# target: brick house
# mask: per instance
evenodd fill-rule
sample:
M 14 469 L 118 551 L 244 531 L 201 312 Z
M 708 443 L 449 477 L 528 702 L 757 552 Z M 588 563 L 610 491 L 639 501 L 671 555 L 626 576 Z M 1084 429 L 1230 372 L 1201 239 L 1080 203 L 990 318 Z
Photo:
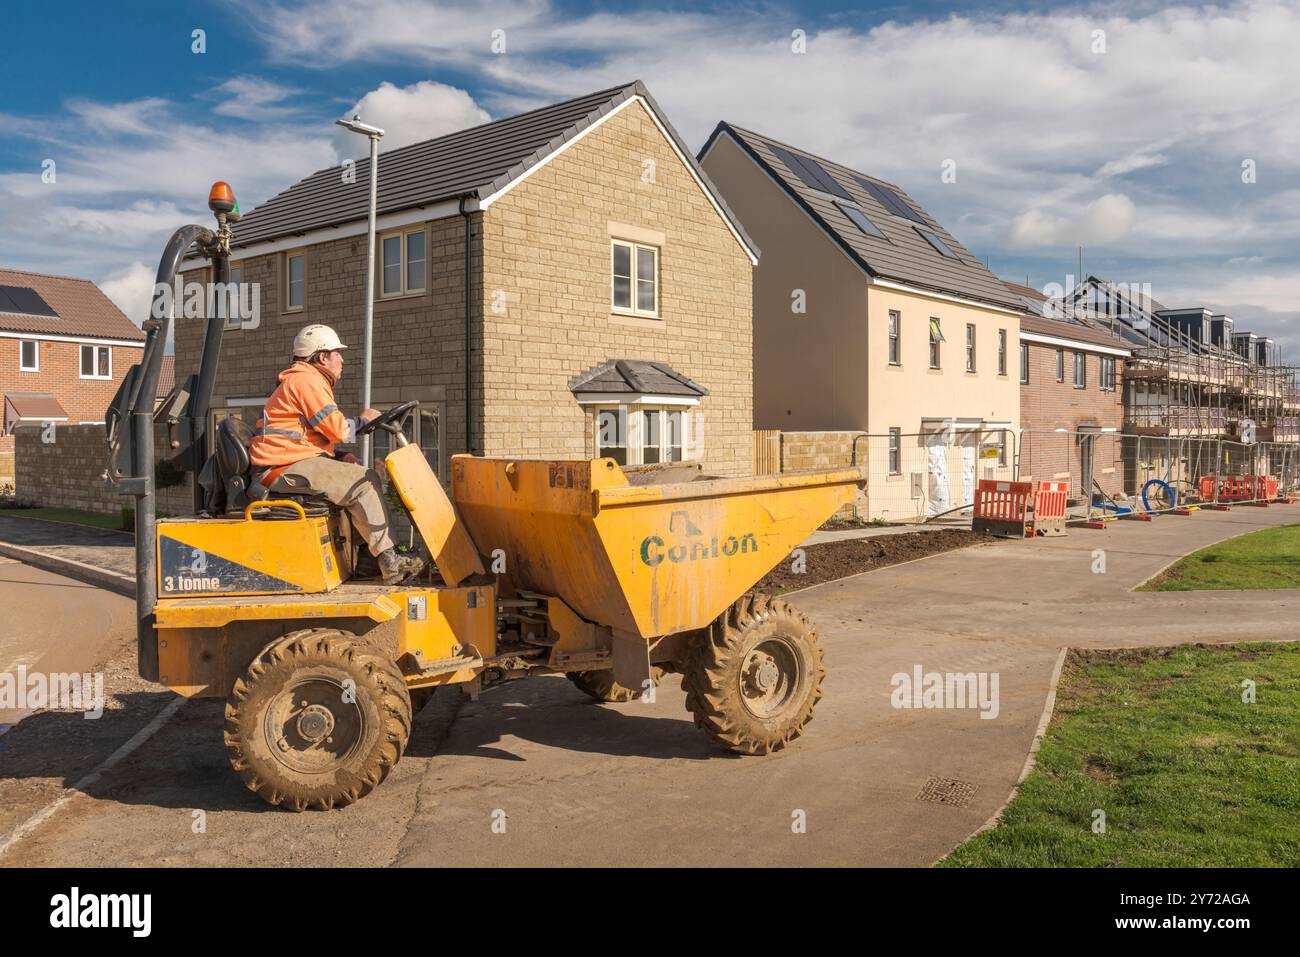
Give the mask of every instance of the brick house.
M 1012 353 L 1019 334 L 1020 303 L 984 265 L 898 187 L 832 161 L 725 122 L 719 124 L 700 153 L 701 164 L 764 253 L 754 273 L 755 429 L 835 433 L 853 443 L 853 462 L 868 467 L 867 511 L 872 518 L 903 519 L 939 514 L 972 502 L 976 478 L 1011 477 L 1013 437 L 1019 426 L 1019 394 Z
M 142 356 L 143 333 L 89 280 L 0 268 L 0 402 L 3 406 L 3 420 L 0 424 L 0 484 L 14 480 L 14 430 L 24 425 L 100 423 L 128 368 Z
M 489 456 L 613 457 L 629 465 L 695 458 L 713 475 L 747 474 L 752 468 L 751 282 L 757 252 L 646 89 L 637 82 L 380 154 L 379 169 L 372 404 L 380 410 L 410 398 L 421 400 L 420 418 L 406 427 L 445 481 L 447 456 L 467 450 Z M 337 393 L 342 409 L 359 411 L 364 304 L 368 160 L 317 172 L 247 213 L 235 228 L 231 278 L 259 294 L 260 320 L 254 329 L 236 316 L 229 322 L 213 398 L 214 417 L 234 414 L 254 421 L 288 358 L 292 335 L 307 322 L 329 323 L 352 348 Z M 197 367 L 202 324 L 179 319 L 176 336 L 178 370 Z M 209 264 L 191 260 L 186 279 L 208 279 Z
M 1122 339 L 1104 329 L 1066 318 L 1060 303 L 1029 287 L 1007 282 L 1007 288 L 1021 300 L 1025 311 L 1021 318 L 1018 352 L 1021 420 L 1020 477 L 1024 480 L 1072 480 L 1071 495 L 1081 496 L 1082 476 L 1089 473 L 1109 495 L 1124 491 L 1123 451 L 1118 433 L 1124 429 L 1123 370 L 1132 348 Z

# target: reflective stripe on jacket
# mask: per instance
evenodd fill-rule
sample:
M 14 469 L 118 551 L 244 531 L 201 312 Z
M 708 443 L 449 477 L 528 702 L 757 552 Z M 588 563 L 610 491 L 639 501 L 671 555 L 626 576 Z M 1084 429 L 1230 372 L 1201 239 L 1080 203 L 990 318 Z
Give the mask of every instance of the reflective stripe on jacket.
M 324 371 L 309 363 L 296 361 L 293 365 L 279 374 L 279 385 L 264 405 L 263 414 L 254 427 L 254 435 L 250 448 L 250 460 L 255 468 L 271 470 L 260 481 L 265 486 L 275 480 L 289 465 L 316 456 L 333 454 L 336 443 L 352 441 L 356 426 L 340 412 L 335 402 L 331 380 Z

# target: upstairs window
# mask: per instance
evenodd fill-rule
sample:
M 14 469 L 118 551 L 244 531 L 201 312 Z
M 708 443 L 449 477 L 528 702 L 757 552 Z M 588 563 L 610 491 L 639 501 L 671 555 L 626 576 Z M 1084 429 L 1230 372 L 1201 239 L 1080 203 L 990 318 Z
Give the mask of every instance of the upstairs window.
M 387 234 L 380 239 L 380 298 L 399 297 L 423 292 L 426 288 L 426 237 L 423 228 L 416 230 Z
M 998 329 L 998 375 L 1006 376 L 1007 372 L 1007 333 L 1005 329 Z
M 112 378 L 111 363 L 111 348 L 105 346 L 81 345 L 80 377 L 84 379 L 108 379 Z
M 612 307 L 616 311 L 638 315 L 657 317 L 659 313 L 658 280 L 658 248 L 651 246 L 616 240 L 612 242 Z
M 301 253 L 287 255 L 285 259 L 285 293 L 284 302 L 286 311 L 293 311 L 300 310 L 304 307 L 305 297 L 305 255 Z
M 1056 382 L 1064 382 L 1065 372 L 1064 349 L 1056 349 Z
M 1027 343 L 1020 344 L 1020 384 L 1029 384 L 1029 347 Z
M 974 324 L 967 323 L 966 326 L 966 371 L 971 372 L 976 372 L 976 332 Z
M 37 341 L 23 340 L 20 344 L 20 372 L 39 372 L 39 345 Z
M 941 356 L 940 349 L 941 343 L 945 341 L 941 328 L 939 319 L 932 317 L 930 321 L 929 354 L 929 365 L 931 369 L 939 369 Z
M 888 360 L 891 365 L 901 365 L 900 329 L 901 315 L 897 310 L 890 310 L 888 316 Z
M 1116 369 L 1114 358 L 1104 357 L 1100 359 L 1100 381 L 1099 386 L 1102 391 L 1114 391 L 1116 387 L 1115 373 Z
M 1073 384 L 1075 388 L 1081 389 L 1086 387 L 1086 355 L 1081 352 L 1073 352 Z

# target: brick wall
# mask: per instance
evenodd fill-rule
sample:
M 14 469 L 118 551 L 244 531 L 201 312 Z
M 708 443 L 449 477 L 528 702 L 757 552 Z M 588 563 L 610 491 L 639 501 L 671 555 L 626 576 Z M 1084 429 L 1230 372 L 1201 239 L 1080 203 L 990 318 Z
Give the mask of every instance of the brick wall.
M 714 474 L 743 475 L 752 471 L 752 267 L 745 252 L 640 103 L 633 103 L 471 219 L 471 393 L 474 451 L 495 456 L 594 456 L 592 415 L 579 407 L 568 387 L 569 378 L 611 357 L 664 361 L 711 391 L 700 404 L 705 468 Z M 454 216 L 428 223 L 429 290 L 412 298 L 376 302 L 373 394 L 376 407 L 415 397 L 440 412 L 442 475 L 448 455 L 464 451 L 464 219 Z M 284 253 L 243 259 L 242 280 L 259 285 L 263 312 L 259 328 L 227 332 L 212 405 L 219 409 L 233 398 L 264 397 L 275 387 L 275 374 L 287 364 L 292 336 L 308 322 L 328 323 L 352 347 L 336 396 L 347 415 L 360 411 L 361 338 L 364 309 L 365 236 L 306 246 L 305 306 L 290 313 L 281 308 Z M 665 234 L 660 264 L 661 322 L 612 317 L 610 306 L 610 221 Z M 181 318 L 175 332 L 178 376 L 197 365 L 203 323 Z M 655 162 L 655 183 L 643 183 L 646 158 Z M 504 315 L 490 308 L 500 290 L 506 298 Z
M 39 340 L 39 372 L 20 372 L 20 339 L 0 338 L 0 396 L 13 392 L 51 392 L 68 413 L 68 424 L 103 421 L 105 411 L 130 366 L 140 359 L 143 347 L 112 345 L 111 365 L 112 379 L 80 379 L 80 343 Z M 14 435 L 0 435 L 0 483 L 14 477 Z
M 703 423 L 701 454 L 706 472 L 721 475 L 752 474 L 752 265 L 745 251 L 641 104 L 632 103 L 493 204 L 485 215 L 484 335 L 485 451 L 487 455 L 588 457 L 596 454 L 593 414 L 578 406 L 568 386 L 569 378 L 613 357 L 664 362 L 709 390 L 690 421 Z M 639 231 L 663 234 L 659 265 L 660 319 L 613 316 L 611 312 L 611 238 L 640 240 Z M 506 294 L 504 315 L 489 306 L 498 289 Z
M 24 426 L 15 430 L 15 459 L 18 500 L 39 506 L 69 508 L 104 513 L 119 513 L 122 507 L 133 505 L 133 499 L 119 495 L 106 487 L 102 478 L 106 463 L 107 447 L 103 425 L 55 425 L 52 442 L 44 442 L 45 430 L 37 426 Z M 189 514 L 192 510 L 189 477 L 184 483 L 157 492 L 156 510 L 168 514 Z M 154 436 L 158 448 L 166 438 L 161 427 Z
M 1073 495 L 1079 495 L 1081 461 L 1079 439 L 1073 433 L 1109 428 L 1119 430 L 1123 427 L 1122 390 L 1123 359 L 1115 356 L 1116 388 L 1110 391 L 1101 390 L 1101 355 L 1085 352 L 1086 385 L 1080 389 L 1073 385 L 1073 349 L 1064 349 L 1063 381 L 1057 381 L 1057 347 L 1029 341 L 1029 383 L 1021 385 L 1021 424 L 1026 431 L 1021 440 L 1020 475 L 1023 479 L 1048 480 L 1071 477 Z M 1103 435 L 1090 440 L 1094 454 L 1093 473 L 1098 482 L 1111 494 L 1120 492 L 1123 482 L 1123 468 L 1118 439 Z M 1072 434 L 1056 433 L 1055 429 L 1063 429 Z

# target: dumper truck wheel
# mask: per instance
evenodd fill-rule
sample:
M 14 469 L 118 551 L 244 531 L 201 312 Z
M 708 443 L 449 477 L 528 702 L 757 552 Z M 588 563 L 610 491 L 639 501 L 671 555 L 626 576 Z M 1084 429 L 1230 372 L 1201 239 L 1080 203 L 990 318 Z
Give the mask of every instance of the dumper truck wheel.
M 817 633 L 805 616 L 784 600 L 761 594 L 745 595 L 713 623 L 693 651 L 682 676 L 687 708 L 692 712 L 696 725 L 732 751 L 744 754 L 763 754 L 781 749 L 801 735 L 821 696 L 820 685 L 825 672 Z
M 612 668 L 599 670 L 566 673 L 566 677 L 578 688 L 597 701 L 612 703 L 624 703 L 640 697 L 642 691 L 630 689 L 614 681 Z M 663 669 L 657 666 L 652 666 L 652 679 L 656 687 L 665 673 Z
M 411 731 L 412 704 L 399 669 L 385 654 L 356 636 L 333 628 L 293 632 L 265 648 L 236 683 L 226 706 L 224 739 L 231 764 L 249 788 L 270 803 L 301 812 L 309 808 L 328 810 L 355 802 L 379 785 L 401 758 Z

